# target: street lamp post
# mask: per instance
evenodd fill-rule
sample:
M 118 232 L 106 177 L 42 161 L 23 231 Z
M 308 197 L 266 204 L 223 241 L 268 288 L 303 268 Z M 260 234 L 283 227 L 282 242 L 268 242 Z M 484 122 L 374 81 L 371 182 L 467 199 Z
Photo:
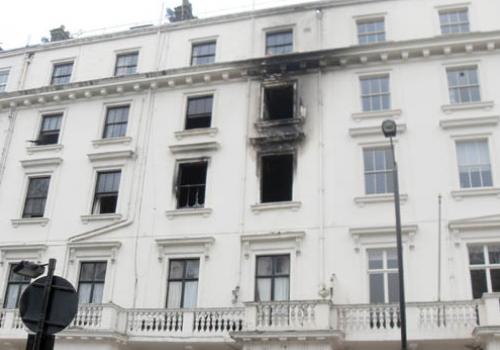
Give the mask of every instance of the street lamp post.
M 396 226 L 397 249 L 398 263 L 399 291 L 400 319 L 401 341 L 401 350 L 408 350 L 407 341 L 406 316 L 405 300 L 404 277 L 402 242 L 402 236 L 400 206 L 400 201 L 397 164 L 395 156 L 393 141 L 393 137 L 395 137 L 397 133 L 397 128 L 396 123 L 392 120 L 385 120 L 382 124 L 382 129 L 384 136 L 390 140 L 391 155 L 393 163 L 393 168 L 392 173 L 393 177 L 394 195 Z

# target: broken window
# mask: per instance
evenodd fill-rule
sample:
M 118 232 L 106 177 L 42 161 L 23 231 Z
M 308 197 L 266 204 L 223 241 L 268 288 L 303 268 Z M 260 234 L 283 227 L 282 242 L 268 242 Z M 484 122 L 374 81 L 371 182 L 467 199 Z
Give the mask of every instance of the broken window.
M 107 214 L 116 212 L 117 203 L 121 174 L 121 170 L 114 171 L 98 172 L 92 212 L 94 214 Z
M 62 113 L 46 115 L 42 116 L 42 121 L 38 139 L 35 141 L 36 145 L 44 145 L 57 144 L 59 139 L 60 130 L 62 117 Z
M 212 114 L 213 96 L 210 95 L 206 96 L 188 97 L 186 116 L 186 122 L 185 129 L 208 128 L 210 127 Z
M 294 158 L 293 154 L 283 154 L 281 155 L 274 155 L 262 156 L 261 161 L 261 203 L 273 202 L 292 201 L 293 170 L 293 162 Z
M 200 208 L 204 206 L 207 168 L 208 162 L 203 161 L 202 162 L 184 163 L 179 164 L 179 169 L 177 181 L 178 182 L 177 189 L 177 208 Z
M 295 89 L 294 84 L 287 84 L 285 85 L 280 85 L 264 87 L 264 119 L 269 120 L 275 120 L 290 119 L 294 118 L 295 102 Z

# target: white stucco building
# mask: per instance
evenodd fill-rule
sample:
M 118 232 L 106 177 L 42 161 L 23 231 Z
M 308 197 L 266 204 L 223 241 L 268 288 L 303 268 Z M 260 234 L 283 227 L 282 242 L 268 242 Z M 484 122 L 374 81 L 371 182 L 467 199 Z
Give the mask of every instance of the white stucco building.
M 56 349 L 195 349 L 295 350 L 302 349 L 399 349 L 399 333 L 393 197 L 387 155 L 387 141 L 379 130 L 382 120 L 393 117 L 399 127 L 396 145 L 401 188 L 408 337 L 412 348 L 425 350 L 500 349 L 500 241 L 500 3 L 496 0 L 331 0 L 204 19 L 196 19 L 85 38 L 59 40 L 35 46 L 0 52 L 0 290 L 0 349 L 24 349 L 26 337 L 16 307 L 21 290 L 30 282 L 10 273 L 11 265 L 23 259 L 42 262 L 57 258 L 57 272 L 78 287 L 81 306 L 73 325 L 58 335 Z

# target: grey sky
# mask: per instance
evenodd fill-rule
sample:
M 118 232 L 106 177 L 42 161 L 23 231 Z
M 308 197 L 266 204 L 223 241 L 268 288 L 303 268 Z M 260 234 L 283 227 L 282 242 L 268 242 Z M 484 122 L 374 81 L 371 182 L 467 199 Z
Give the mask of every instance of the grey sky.
M 63 25 L 74 35 L 81 33 L 85 35 L 102 33 L 100 29 L 115 30 L 124 29 L 133 25 L 149 23 L 158 23 L 163 3 L 167 7 L 175 7 L 183 0 L 0 0 L 0 46 L 4 49 L 9 49 L 39 43 L 42 37 L 48 37 L 50 29 Z M 191 0 L 195 14 L 200 17 L 207 17 L 227 13 L 239 12 L 252 9 L 252 5 L 258 8 L 278 6 L 311 1 L 312 0 Z

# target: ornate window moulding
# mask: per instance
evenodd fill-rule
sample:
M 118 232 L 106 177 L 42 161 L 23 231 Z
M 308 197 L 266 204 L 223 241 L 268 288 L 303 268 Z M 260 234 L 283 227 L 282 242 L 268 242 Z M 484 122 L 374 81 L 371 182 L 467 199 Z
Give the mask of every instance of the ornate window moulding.
M 350 128 L 349 131 L 349 135 L 354 138 L 361 137 L 368 137 L 377 136 L 384 137 L 380 126 L 376 125 L 378 126 L 360 127 Z M 398 135 L 403 134 L 406 130 L 406 124 L 402 123 L 401 124 L 397 124 L 397 129 Z
M 121 246 L 121 242 L 115 241 L 107 241 L 105 242 L 76 242 L 68 244 L 69 252 L 69 263 L 72 264 L 77 260 L 86 259 L 108 259 L 113 264 L 116 260 L 117 253 Z
M 87 156 L 91 162 L 108 161 L 125 161 L 131 159 L 133 159 L 135 155 L 134 151 L 130 150 L 126 150 L 122 151 L 115 151 L 105 152 L 93 153 L 87 154 Z
M 180 140 L 185 138 L 196 137 L 200 137 L 204 136 L 213 137 L 218 134 L 218 128 L 212 127 L 214 128 L 203 128 L 193 129 L 178 131 L 174 133 L 176 139 Z
M 132 141 L 132 137 L 119 137 L 100 139 L 92 140 L 92 145 L 96 148 L 103 147 L 101 146 L 116 145 L 127 145 L 131 143 Z
M 499 124 L 500 116 L 485 116 L 483 117 L 459 118 L 454 118 L 444 119 L 440 120 L 439 124 L 441 128 L 445 130 L 461 128 L 478 127 L 486 127 L 495 126 Z
M 396 243 L 396 230 L 395 226 L 374 226 L 372 227 L 366 227 L 350 228 L 349 232 L 355 243 L 355 251 L 359 252 L 362 245 Z M 418 225 L 402 225 L 402 231 L 403 239 L 407 242 L 410 249 L 414 249 L 414 238 L 418 230 Z
M 282 249 L 290 249 L 294 251 L 296 255 L 301 255 L 302 243 L 305 237 L 305 231 L 286 231 L 282 232 L 275 232 L 264 234 L 259 234 L 241 235 L 241 241 L 243 248 L 244 258 L 249 259 L 251 251 L 262 251 L 275 248 Z
M 392 110 L 379 111 L 369 112 L 365 112 L 355 113 L 351 114 L 351 118 L 354 120 L 359 122 L 359 121 L 367 119 L 376 119 L 381 118 L 379 119 L 388 118 L 396 118 L 400 117 L 402 113 L 402 109 L 394 109 Z
M 42 258 L 45 253 L 47 249 L 47 245 L 39 244 L 35 244 L 31 245 L 27 244 L 21 244 L 19 245 L 8 245 L 0 246 L 0 265 L 4 265 L 7 261 L 17 262 L 21 260 L 29 260 L 38 263 L 42 263 Z
M 448 114 L 459 111 L 478 110 L 491 110 L 494 106 L 494 101 L 486 101 L 482 102 L 469 103 L 455 104 L 449 104 L 441 106 L 442 111 Z
M 64 146 L 61 144 L 56 144 L 54 145 L 48 145 L 32 146 L 26 147 L 26 150 L 29 155 L 36 153 L 51 152 L 61 152 Z
M 200 152 L 209 151 L 214 151 L 218 150 L 220 146 L 218 142 L 214 141 L 210 141 L 208 142 L 200 142 L 183 144 L 171 145 L 169 147 L 170 151 L 175 154 L 180 153 Z
M 452 239 L 455 246 L 459 247 L 463 238 L 471 241 L 476 240 L 489 240 L 498 238 L 498 229 L 500 229 L 500 214 L 491 215 L 471 218 L 452 220 L 449 222 L 448 227 L 451 233 Z
M 486 188 L 479 188 L 465 189 L 453 191 L 452 190 L 451 195 L 454 199 L 458 200 L 462 200 L 464 198 L 471 197 L 492 196 L 496 196 L 500 199 L 500 188 L 496 187 L 490 187 Z
M 122 215 L 117 213 L 112 213 L 114 214 L 98 214 L 82 215 L 80 216 L 81 220 L 84 224 L 86 224 L 90 222 L 107 221 L 115 221 L 120 220 L 122 219 Z
M 17 228 L 18 226 L 31 225 L 39 225 L 43 227 L 47 225 L 49 221 L 49 218 L 41 217 L 43 218 L 29 218 L 11 219 L 11 223 L 14 228 Z
M 165 256 L 174 255 L 180 255 L 201 254 L 207 261 L 210 257 L 211 249 L 215 241 L 215 238 L 211 236 L 205 236 L 203 237 L 181 237 L 161 238 L 155 239 L 158 249 L 158 258 L 161 263 L 163 261 Z
M 21 160 L 20 162 L 23 168 L 25 169 L 40 168 L 44 168 L 53 170 L 63 162 L 63 159 L 59 157 L 52 157 L 50 158 L 43 158 L 37 159 Z
M 394 201 L 394 194 L 390 193 L 386 193 L 388 194 L 379 194 L 369 195 L 356 197 L 355 196 L 354 201 L 359 207 L 363 207 L 367 204 L 386 203 L 393 203 Z M 406 194 L 400 194 L 400 201 L 401 205 L 406 203 L 408 199 L 408 195 Z
M 282 210 L 287 210 L 289 209 L 293 211 L 298 211 L 302 205 L 303 204 L 299 201 L 287 201 L 283 202 L 277 202 L 263 203 L 255 204 L 251 206 L 251 210 L 256 214 L 267 211 Z
M 210 208 L 186 208 L 182 209 L 179 209 L 169 210 L 165 212 L 166 217 L 169 219 L 173 219 L 177 217 L 195 216 L 199 216 L 206 217 L 210 216 L 213 210 Z

